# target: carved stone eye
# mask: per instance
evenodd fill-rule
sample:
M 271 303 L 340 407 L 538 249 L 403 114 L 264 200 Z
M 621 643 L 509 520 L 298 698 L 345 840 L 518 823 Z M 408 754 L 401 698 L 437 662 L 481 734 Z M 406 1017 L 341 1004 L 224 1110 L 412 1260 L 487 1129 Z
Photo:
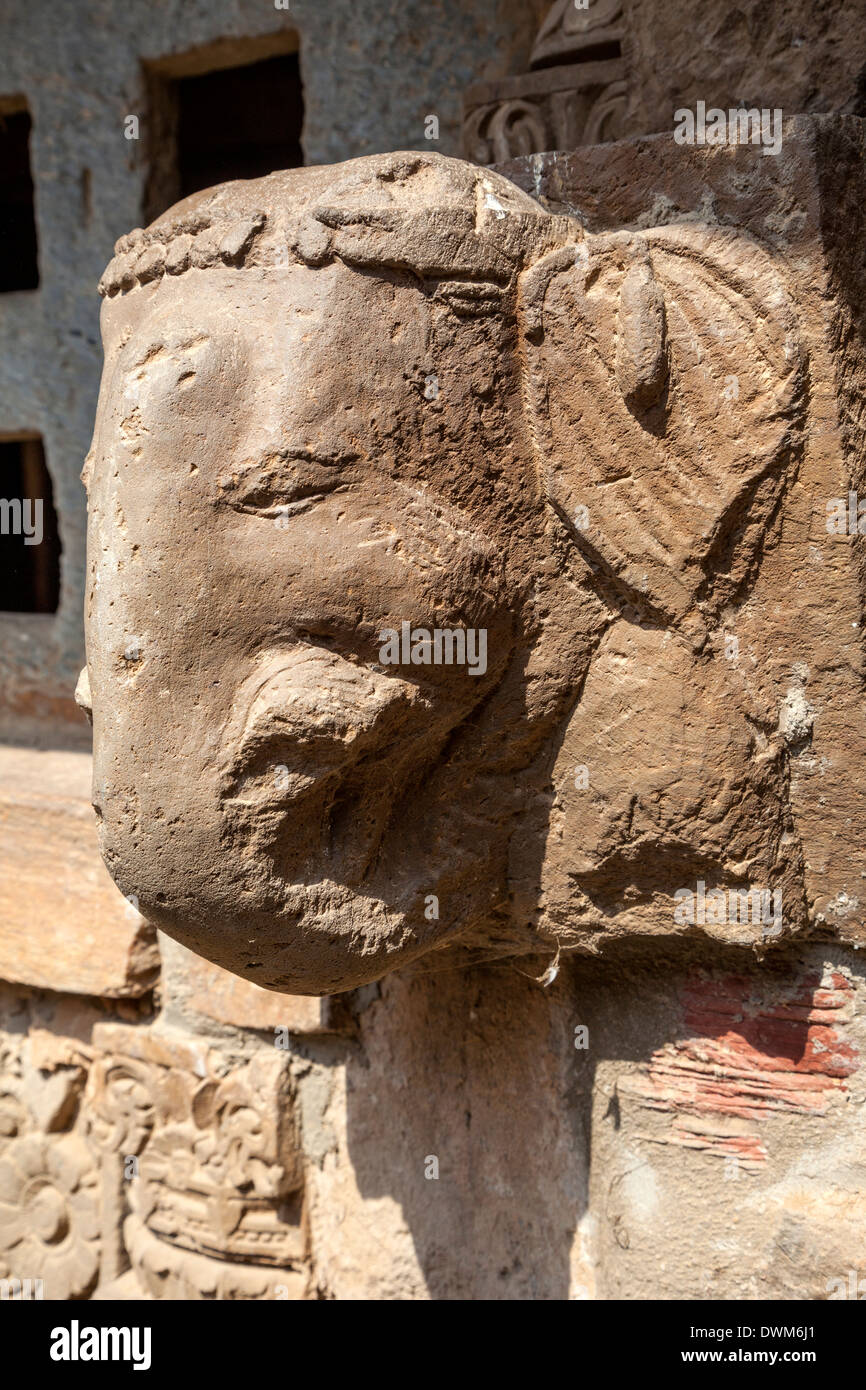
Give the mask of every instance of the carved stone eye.
M 460 317 L 484 317 L 494 315 L 500 311 L 503 297 L 503 287 L 493 282 L 467 280 L 441 281 L 434 294 L 434 301 L 444 303 Z
M 217 486 L 220 500 L 238 511 L 272 517 L 306 509 L 314 501 L 335 490 L 343 481 L 343 470 L 356 456 L 334 457 L 299 452 L 291 454 L 271 454 L 264 458 L 246 462 L 218 477 Z

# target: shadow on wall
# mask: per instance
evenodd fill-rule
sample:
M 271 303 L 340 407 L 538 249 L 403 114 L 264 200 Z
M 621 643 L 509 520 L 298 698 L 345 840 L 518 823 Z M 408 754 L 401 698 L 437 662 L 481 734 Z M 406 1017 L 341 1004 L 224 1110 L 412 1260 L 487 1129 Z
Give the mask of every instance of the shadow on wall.
M 437 1299 L 567 1300 L 577 1228 L 586 1210 L 591 1073 L 587 1052 L 574 1050 L 574 1013 L 568 979 L 547 991 L 509 965 L 481 969 L 395 976 L 382 983 L 382 997 L 364 1015 L 364 1045 L 346 1065 L 348 1159 L 364 1206 L 348 1207 L 334 1239 L 341 1247 L 341 1259 L 358 1257 L 371 1287 L 406 1275 L 406 1260 L 395 1260 L 394 1214 L 382 1209 L 379 1198 L 397 1203 L 413 1244 L 420 1288 L 407 1296 Z
M 512 965 L 390 977 L 362 1016 L 362 1045 L 346 1062 L 346 1161 L 324 1169 L 314 1242 L 324 1296 L 496 1300 L 554 1300 L 584 1298 L 825 1297 L 827 1279 L 854 1260 L 862 1233 L 857 1173 L 839 1162 L 836 1147 L 859 1121 L 861 1030 L 854 1025 L 859 977 L 849 968 L 853 953 L 816 944 L 791 945 L 759 963 L 730 948 L 685 940 L 668 944 L 662 956 L 625 944 L 602 961 L 568 960 L 552 987 L 542 988 Z

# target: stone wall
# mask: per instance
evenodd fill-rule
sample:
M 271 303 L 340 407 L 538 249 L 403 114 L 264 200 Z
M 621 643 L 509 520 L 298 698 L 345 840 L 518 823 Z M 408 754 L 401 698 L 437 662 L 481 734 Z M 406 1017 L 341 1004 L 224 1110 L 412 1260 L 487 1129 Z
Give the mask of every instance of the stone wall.
M 214 978 L 205 999 L 176 960 L 160 1017 L 147 1006 L 4 987 L 0 1045 L 0 1278 L 42 1279 L 44 1298 L 629 1299 L 822 1299 L 862 1263 L 863 977 L 855 953 L 810 946 L 764 966 L 745 965 L 734 953 L 568 966 L 549 990 L 509 966 L 393 978 L 324 1016 L 275 997 L 260 1004 L 236 984 L 233 1009 Z M 187 1011 L 191 991 L 202 1012 Z

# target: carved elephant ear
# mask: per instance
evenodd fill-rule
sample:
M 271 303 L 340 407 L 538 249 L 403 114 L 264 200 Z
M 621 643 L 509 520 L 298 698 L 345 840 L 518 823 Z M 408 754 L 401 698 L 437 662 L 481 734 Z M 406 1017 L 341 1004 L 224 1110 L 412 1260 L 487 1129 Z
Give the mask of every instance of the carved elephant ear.
M 796 317 L 774 262 L 751 238 L 720 228 L 680 224 L 642 233 L 616 233 L 555 251 L 524 274 L 521 284 L 522 319 L 526 339 L 528 408 L 544 487 L 583 553 L 639 609 L 676 624 L 699 602 L 706 612 L 737 595 L 750 574 L 763 537 L 794 470 L 799 445 L 804 373 Z

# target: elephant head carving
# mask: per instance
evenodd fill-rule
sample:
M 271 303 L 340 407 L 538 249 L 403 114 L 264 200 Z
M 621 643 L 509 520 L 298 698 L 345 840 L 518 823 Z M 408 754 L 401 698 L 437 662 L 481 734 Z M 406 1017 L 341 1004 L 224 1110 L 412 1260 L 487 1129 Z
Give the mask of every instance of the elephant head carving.
M 278 174 L 197 194 L 121 242 L 102 282 L 106 362 L 93 445 L 85 470 L 90 495 L 88 661 L 96 751 L 94 789 L 104 856 L 119 885 L 158 926 L 216 962 L 271 989 L 316 994 L 351 988 L 424 956 L 433 964 L 562 949 L 594 949 L 610 934 L 676 932 L 672 905 L 681 874 L 722 862 L 726 874 L 794 882 L 799 868 L 785 847 L 784 772 L 732 694 L 728 729 L 698 697 L 687 716 L 653 695 L 654 672 L 706 670 L 725 610 L 743 600 L 797 461 L 806 376 L 795 315 L 779 270 L 759 244 L 726 229 L 691 224 L 591 237 L 576 219 L 551 215 L 503 177 L 453 159 L 409 152 Z M 713 747 L 711 814 L 694 816 L 692 783 L 704 733 Z M 623 699 L 658 714 L 651 757 L 624 715 Z M 592 710 L 593 764 L 581 803 L 573 766 L 587 764 L 586 710 Z M 657 745 L 669 724 L 673 762 L 658 762 Z

